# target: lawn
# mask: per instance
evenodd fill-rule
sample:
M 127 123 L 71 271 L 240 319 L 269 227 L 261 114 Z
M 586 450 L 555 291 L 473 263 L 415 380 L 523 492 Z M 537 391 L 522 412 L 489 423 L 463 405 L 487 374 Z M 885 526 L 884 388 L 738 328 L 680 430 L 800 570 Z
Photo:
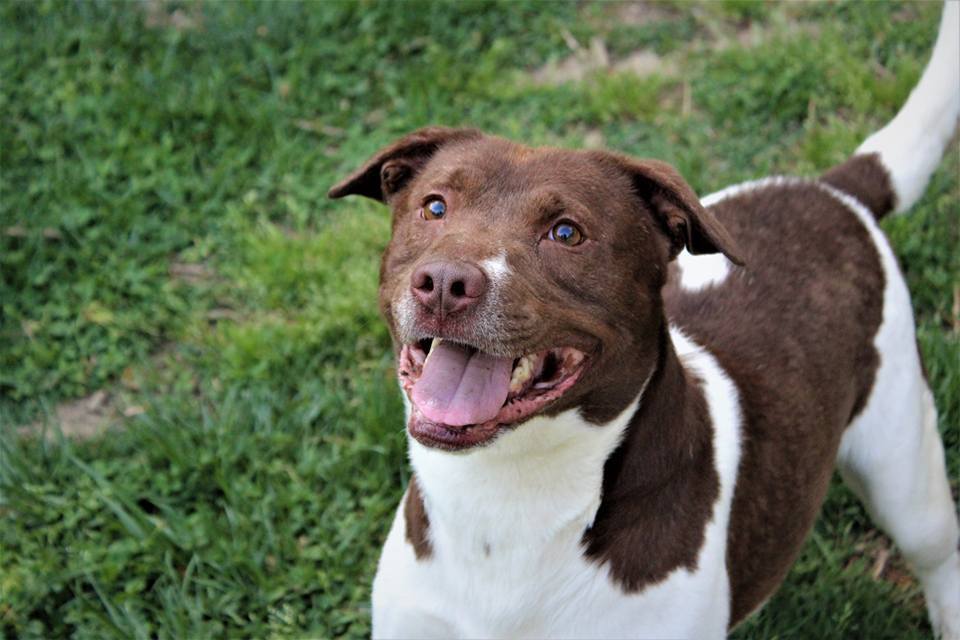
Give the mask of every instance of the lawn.
M 597 146 L 670 161 L 702 195 L 733 182 L 777 172 L 812 176 L 841 160 L 896 112 L 927 61 L 940 16 L 937 3 L 764 3 L 737 1 L 635 5 L 555 2 L 121 2 L 51 0 L 0 4 L 0 638 L 107 637 L 362 637 L 369 634 L 369 588 L 381 543 L 408 475 L 400 396 L 393 377 L 388 335 L 375 309 L 378 256 L 390 233 L 386 210 L 361 200 L 331 204 L 325 190 L 374 150 L 410 129 L 428 124 L 469 125 L 538 145 Z M 736 638 L 928 638 L 922 599 L 902 560 L 843 486 L 835 482 L 818 524 L 785 585 L 761 613 L 735 633 Z M 955 496 L 960 462 L 960 158 L 954 142 L 923 199 L 908 216 L 884 221 L 909 280 L 919 323 L 919 341 L 938 403 Z

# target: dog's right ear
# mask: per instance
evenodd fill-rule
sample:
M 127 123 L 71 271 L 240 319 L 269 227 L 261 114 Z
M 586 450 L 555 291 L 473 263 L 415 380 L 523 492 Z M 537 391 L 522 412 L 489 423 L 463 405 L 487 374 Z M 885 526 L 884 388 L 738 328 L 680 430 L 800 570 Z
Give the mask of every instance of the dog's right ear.
M 436 127 L 426 127 L 415 131 L 401 138 L 378 152 L 359 169 L 329 190 L 328 197 L 339 198 L 349 195 L 359 195 L 386 203 L 390 197 L 402 189 L 440 147 L 448 143 L 479 138 L 483 134 L 475 129 Z

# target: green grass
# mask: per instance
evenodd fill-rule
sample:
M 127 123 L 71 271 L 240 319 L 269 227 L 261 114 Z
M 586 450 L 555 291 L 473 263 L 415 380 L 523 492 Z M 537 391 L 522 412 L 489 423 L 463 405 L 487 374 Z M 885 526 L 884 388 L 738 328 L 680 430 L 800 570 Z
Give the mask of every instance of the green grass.
M 940 11 L 936 3 L 668 3 L 638 22 L 618 16 L 615 5 L 559 3 L 169 3 L 153 18 L 141 3 L 48 2 L 0 4 L 0 637 L 361 637 L 369 633 L 369 587 L 381 542 L 408 474 L 399 394 L 392 376 L 388 335 L 375 310 L 378 255 L 389 237 L 386 213 L 370 203 L 327 203 L 325 189 L 377 148 L 411 128 L 428 124 L 471 125 L 528 142 L 578 146 L 589 136 L 618 151 L 665 159 L 677 165 L 700 193 L 771 172 L 813 174 L 845 158 L 862 138 L 890 118 L 913 86 L 929 54 Z M 921 638 L 929 636 L 919 592 L 895 557 L 883 580 L 871 578 L 873 560 L 885 543 L 848 491 L 836 483 L 804 553 L 781 590 L 737 638 Z M 936 396 L 954 489 L 960 470 L 960 327 L 954 300 L 960 285 L 960 164 L 955 144 L 912 214 L 884 222 L 912 287 L 920 341 Z M 664 57 L 666 72 L 645 77 L 601 73 L 560 87 L 530 83 L 530 70 L 568 55 L 567 33 L 585 45 L 596 35 L 616 58 L 644 46 Z M 52 418 L 57 404 L 102 389 L 116 406 L 145 409 L 102 437 L 80 441 L 63 438 Z M 17 425 L 46 420 L 45 438 L 20 438 Z

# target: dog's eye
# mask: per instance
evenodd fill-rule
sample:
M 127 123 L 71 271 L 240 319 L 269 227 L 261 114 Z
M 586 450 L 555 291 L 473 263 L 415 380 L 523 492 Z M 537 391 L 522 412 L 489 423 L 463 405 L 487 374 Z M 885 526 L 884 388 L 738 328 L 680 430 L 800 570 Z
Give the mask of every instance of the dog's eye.
M 575 225 L 569 222 L 559 222 L 551 229 L 548 235 L 549 239 L 563 244 L 569 246 L 576 246 L 583 242 L 584 238 L 582 231 Z
M 434 220 L 442 218 L 446 212 L 446 204 L 440 197 L 431 197 L 425 204 L 421 211 L 421 216 L 426 220 Z

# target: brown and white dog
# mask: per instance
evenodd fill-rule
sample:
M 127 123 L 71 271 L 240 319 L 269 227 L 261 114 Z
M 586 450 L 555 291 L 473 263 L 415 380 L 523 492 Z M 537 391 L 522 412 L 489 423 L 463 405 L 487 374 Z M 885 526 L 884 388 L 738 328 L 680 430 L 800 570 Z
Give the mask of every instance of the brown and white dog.
M 414 473 L 383 550 L 373 589 L 373 634 L 378 637 L 595 637 L 718 638 L 762 605 L 785 577 L 818 512 L 835 465 L 906 556 L 923 585 L 933 627 L 946 638 L 960 639 L 960 566 L 957 513 L 950 494 L 934 404 L 918 355 L 908 289 L 877 220 L 891 211 L 905 211 L 918 199 L 955 129 L 960 109 L 959 4 L 948 1 L 931 63 L 903 109 L 889 125 L 866 140 L 851 159 L 815 179 L 775 177 L 735 186 L 700 199 L 672 167 L 607 152 L 530 148 L 468 129 L 426 128 L 399 139 L 330 191 L 333 198 L 356 194 L 386 202 L 393 211 L 393 234 L 381 267 L 380 305 L 394 340 Z

